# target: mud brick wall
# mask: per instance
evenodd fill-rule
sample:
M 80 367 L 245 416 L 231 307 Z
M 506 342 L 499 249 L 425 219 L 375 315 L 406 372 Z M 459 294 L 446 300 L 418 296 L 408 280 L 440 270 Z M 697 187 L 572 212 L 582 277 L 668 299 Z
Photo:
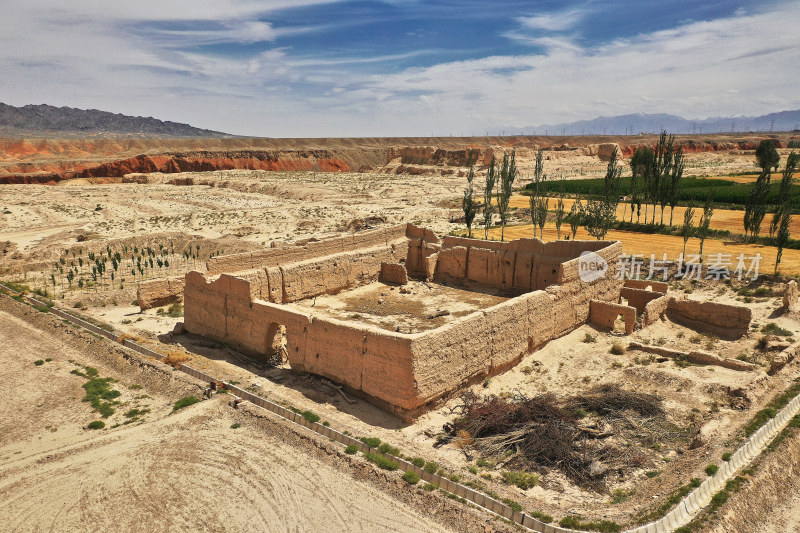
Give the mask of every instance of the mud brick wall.
M 542 290 L 551 285 L 578 279 L 577 258 L 583 251 L 599 251 L 614 260 L 621 251 L 621 244 L 596 241 L 559 241 L 544 243 L 537 239 L 521 239 L 509 242 L 487 241 L 447 236 L 444 240 L 438 253 L 434 279 L 444 281 L 471 282 L 513 293 Z
M 620 292 L 620 297 L 626 299 L 629 305 L 636 308 L 637 313 L 641 314 L 645 312 L 646 306 L 650 301 L 664 297 L 664 294 L 659 292 L 627 287 L 623 287 Z
M 664 315 L 668 307 L 669 297 L 665 294 L 657 298 L 652 300 L 647 303 L 641 320 L 642 327 L 645 327 L 654 323 Z
M 748 332 L 753 313 L 749 307 L 711 302 L 703 302 L 682 298 L 669 297 L 667 313 L 670 318 L 676 321 L 692 327 L 704 328 L 720 335 L 741 335 Z
M 633 333 L 636 320 L 636 309 L 630 306 L 597 300 L 590 301 L 590 322 L 596 325 L 610 330 L 614 328 L 615 321 L 621 314 L 625 321 L 625 330 L 628 335 Z
M 624 281 L 624 287 L 629 288 L 641 289 L 646 290 L 650 289 L 650 290 L 662 293 L 667 293 L 669 287 L 668 283 L 651 280 L 639 280 L 629 279 Z
M 208 273 L 212 275 L 228 272 L 235 272 L 262 267 L 274 267 L 282 264 L 299 262 L 313 258 L 383 245 L 405 239 L 407 224 L 403 224 L 380 229 L 360 232 L 350 235 L 320 240 L 280 246 L 259 251 L 242 253 L 216 257 L 209 259 L 206 264 Z
M 168 278 L 144 281 L 137 284 L 137 302 L 141 309 L 145 310 L 166 305 L 175 302 L 181 301 L 183 297 L 184 283 L 184 277 L 177 278 Z

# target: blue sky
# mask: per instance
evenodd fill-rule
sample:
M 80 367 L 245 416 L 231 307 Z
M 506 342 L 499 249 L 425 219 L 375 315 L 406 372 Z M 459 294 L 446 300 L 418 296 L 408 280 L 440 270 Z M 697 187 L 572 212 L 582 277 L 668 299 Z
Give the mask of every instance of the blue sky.
M 800 12 L 795 1 L 687 1 L 506 1 L 480 2 L 285 0 L 140 0 L 136 2 L 93 0 L 6 0 L 0 27 L 0 101 L 11 104 L 46 103 L 156 117 L 234 133 L 263 136 L 384 136 L 484 134 L 488 131 L 630 113 L 671 113 L 691 118 L 750 115 L 800 108 Z

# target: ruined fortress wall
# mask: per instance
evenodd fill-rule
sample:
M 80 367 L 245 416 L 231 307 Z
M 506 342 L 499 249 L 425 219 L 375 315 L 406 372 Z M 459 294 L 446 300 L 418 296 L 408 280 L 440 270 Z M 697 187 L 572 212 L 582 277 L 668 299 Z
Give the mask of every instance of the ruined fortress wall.
M 360 232 L 350 235 L 271 248 L 259 251 L 242 253 L 216 257 L 209 259 L 206 264 L 208 273 L 212 275 L 228 272 L 235 272 L 262 267 L 271 267 L 289 263 L 301 262 L 312 258 L 335 254 L 382 245 L 387 245 L 395 241 L 404 240 L 406 233 L 406 224 Z
M 636 320 L 636 309 L 631 306 L 597 300 L 591 300 L 590 305 L 590 322 L 605 329 L 613 330 L 617 317 L 621 315 L 625 321 L 625 330 L 628 335 L 633 333 Z
M 411 337 L 372 327 L 325 318 L 319 318 L 290 307 L 259 300 L 250 300 L 250 281 L 225 274 L 214 280 L 209 280 L 197 271 L 187 274 L 185 326 L 187 331 L 217 340 L 247 354 L 264 355 L 271 351 L 276 325 L 283 325 L 286 329 L 286 350 L 292 368 L 330 378 L 353 389 L 403 409 L 412 410 L 417 406 L 411 360 Z
M 669 286 L 667 282 L 662 282 L 651 280 L 647 280 L 627 279 L 624 283 L 624 287 L 629 288 L 641 289 L 646 290 L 650 289 L 650 290 L 662 293 L 667 293 Z
M 731 334 L 743 334 L 748 331 L 752 317 L 752 312 L 750 307 L 713 302 L 699 301 L 682 298 L 669 297 L 667 312 L 670 318 L 692 327 L 705 327 L 713 332 L 724 335 Z
M 174 278 L 166 278 L 144 281 L 137 284 L 137 302 L 141 309 L 145 310 L 166 305 L 171 303 L 180 301 L 183 297 L 184 281 L 184 277 L 176 277 Z
M 461 282 L 467 281 L 509 292 L 521 292 L 544 289 L 550 285 L 578 279 L 578 257 L 582 251 L 599 251 L 601 256 L 615 260 L 621 249 L 621 245 L 598 241 L 557 241 L 545 243 L 537 239 L 521 239 L 508 242 L 489 241 L 447 236 L 444 240 L 438 253 L 434 279 Z
M 642 316 L 641 324 L 643 328 L 654 323 L 662 317 L 668 308 L 669 297 L 665 294 L 657 298 L 650 301 L 645 305 L 645 310 Z
M 587 321 L 589 314 L 589 303 L 592 299 L 616 301 L 622 282 L 613 278 L 597 280 L 593 283 L 574 282 L 565 286 L 553 286 L 544 291 L 530 292 L 484 310 L 472 314 L 433 330 L 413 336 L 411 347 L 419 403 L 423 405 L 484 376 L 497 374 L 518 363 L 524 355 L 569 332 Z
M 650 301 L 663 297 L 663 293 L 628 287 L 623 287 L 620 292 L 620 297 L 626 299 L 629 305 L 636 308 L 637 313 L 641 314 L 645 312 L 646 306 Z

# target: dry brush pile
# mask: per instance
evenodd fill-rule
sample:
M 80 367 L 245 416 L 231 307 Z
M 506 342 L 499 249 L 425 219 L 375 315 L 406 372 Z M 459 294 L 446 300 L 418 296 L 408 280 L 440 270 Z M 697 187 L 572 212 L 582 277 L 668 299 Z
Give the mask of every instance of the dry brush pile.
M 602 385 L 585 394 L 566 397 L 546 394 L 530 397 L 518 392 L 509 398 L 493 396 L 480 397 L 470 390 L 461 395 L 460 417 L 445 426 L 446 431 L 460 440 L 466 453 L 474 453 L 485 459 L 493 460 L 504 467 L 527 471 L 557 469 L 577 485 L 598 490 L 603 490 L 612 472 L 621 477 L 634 470 L 647 467 L 651 460 L 646 449 L 660 448 L 662 444 L 680 442 L 692 434 L 691 428 L 682 428 L 670 421 L 659 398 L 652 395 L 624 390 L 615 385 Z

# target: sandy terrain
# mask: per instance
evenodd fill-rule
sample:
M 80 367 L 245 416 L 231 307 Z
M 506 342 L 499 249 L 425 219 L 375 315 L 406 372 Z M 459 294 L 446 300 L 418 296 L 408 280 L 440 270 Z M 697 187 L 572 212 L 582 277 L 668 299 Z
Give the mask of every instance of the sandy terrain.
M 237 419 L 222 395 L 172 414 L 171 403 L 191 389 L 185 386 L 157 386 L 131 390 L 127 377 L 120 375 L 114 387 L 124 391 L 118 411 L 106 423 L 124 419 L 120 413 L 134 406 L 152 409 L 140 422 L 97 431 L 84 429 L 88 422 L 99 417 L 81 400 L 83 378 L 69 373 L 80 365 L 98 365 L 101 377 L 117 373 L 85 351 L 78 350 L 49 331 L 39 329 L 5 311 L 0 311 L 0 364 L 2 380 L 18 400 L 0 404 L 0 513 L 5 531 L 131 531 L 136 530 L 165 531 L 188 530 L 219 531 L 450 531 L 367 483 L 358 481 L 296 448 L 286 438 L 245 422 L 237 429 L 229 428 Z M 32 361 L 47 354 L 53 359 L 38 367 Z

